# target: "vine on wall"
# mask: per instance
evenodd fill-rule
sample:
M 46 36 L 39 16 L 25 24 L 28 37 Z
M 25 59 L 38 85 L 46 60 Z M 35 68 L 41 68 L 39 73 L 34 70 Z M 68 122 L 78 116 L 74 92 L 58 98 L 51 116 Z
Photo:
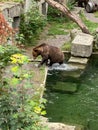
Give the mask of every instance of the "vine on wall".
M 15 34 L 15 30 L 9 26 L 2 13 L 0 11 L 0 44 L 8 43 L 7 42 L 10 38 L 11 40 L 12 42 Z

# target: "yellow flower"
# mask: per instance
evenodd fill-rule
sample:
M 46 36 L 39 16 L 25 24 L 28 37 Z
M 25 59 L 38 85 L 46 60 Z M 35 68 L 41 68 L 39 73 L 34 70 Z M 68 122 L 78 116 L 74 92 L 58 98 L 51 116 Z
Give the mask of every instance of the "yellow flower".
M 28 62 L 28 57 L 24 55 L 20 54 L 13 54 L 10 59 L 11 59 L 11 63 L 16 64 L 16 63 L 21 64 Z
M 46 115 L 46 111 L 42 111 L 41 114 L 42 115 Z
M 11 71 L 14 72 L 18 72 L 19 70 L 19 66 L 15 66 L 11 68 Z
M 24 74 L 23 76 L 24 78 L 28 78 L 29 76 L 29 74 Z
M 38 106 L 37 106 L 35 107 L 34 108 L 34 112 L 38 114 L 40 114 L 42 109 Z

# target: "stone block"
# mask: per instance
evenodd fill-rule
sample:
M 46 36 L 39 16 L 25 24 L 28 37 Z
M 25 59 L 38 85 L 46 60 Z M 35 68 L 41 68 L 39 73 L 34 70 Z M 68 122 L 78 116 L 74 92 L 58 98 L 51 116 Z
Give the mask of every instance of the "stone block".
M 88 60 L 88 58 L 76 57 L 71 56 L 68 62 L 69 63 L 84 64 L 87 64 Z
M 90 57 L 92 53 L 93 41 L 94 40 L 93 36 L 88 34 L 83 33 L 79 33 L 81 34 L 78 34 L 72 42 L 71 53 L 73 56 L 86 57 Z
M 73 66 L 74 67 L 78 69 L 82 69 L 81 70 L 85 69 L 86 66 L 88 62 L 88 58 L 76 57 L 71 56 L 69 60 L 68 59 L 68 64 Z

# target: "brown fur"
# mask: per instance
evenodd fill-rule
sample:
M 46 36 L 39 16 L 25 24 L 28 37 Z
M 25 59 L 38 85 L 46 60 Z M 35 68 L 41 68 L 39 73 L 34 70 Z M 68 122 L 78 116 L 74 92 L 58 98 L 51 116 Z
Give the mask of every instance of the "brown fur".
M 44 43 L 40 45 L 33 48 L 32 54 L 35 60 L 40 54 L 42 58 L 42 60 L 39 65 L 39 66 L 44 64 L 45 62 L 47 66 L 48 62 L 49 61 L 50 61 L 49 64 L 50 67 L 53 63 L 57 63 L 62 64 L 64 61 L 64 55 L 62 51 L 58 48 L 54 46 L 52 46 Z

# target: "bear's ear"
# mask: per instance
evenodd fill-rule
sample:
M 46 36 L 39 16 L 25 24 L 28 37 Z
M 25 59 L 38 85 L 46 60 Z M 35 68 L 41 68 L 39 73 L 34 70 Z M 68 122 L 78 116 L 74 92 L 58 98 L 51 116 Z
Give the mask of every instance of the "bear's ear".
M 35 52 L 39 51 L 35 48 L 33 48 L 33 51 Z
M 43 52 L 43 48 L 41 47 L 37 48 L 32 49 L 36 52 Z

